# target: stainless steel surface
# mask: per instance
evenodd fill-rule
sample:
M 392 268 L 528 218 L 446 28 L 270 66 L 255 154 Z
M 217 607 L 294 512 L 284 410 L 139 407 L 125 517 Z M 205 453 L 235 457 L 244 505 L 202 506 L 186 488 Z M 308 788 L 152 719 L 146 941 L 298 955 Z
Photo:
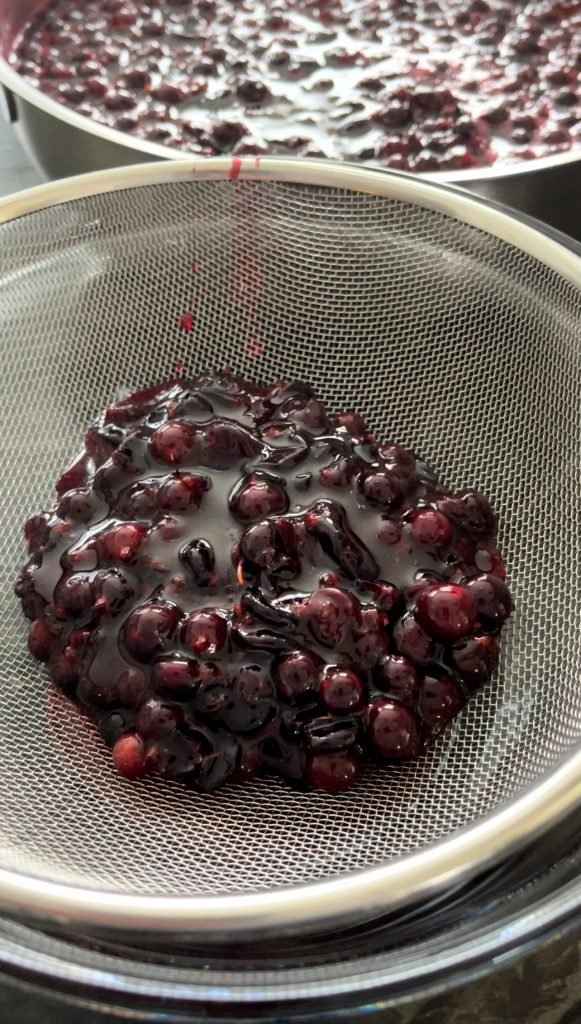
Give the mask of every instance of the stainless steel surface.
M 0 117 L 0 196 L 39 184 L 44 180 L 41 174 L 31 165 L 31 161 L 11 127 Z
M 31 11 L 39 5 L 39 0 L 0 0 L 0 92 L 3 84 L 8 95 L 16 130 L 38 168 L 51 179 L 150 160 L 184 159 L 180 151 L 128 136 L 75 113 L 25 82 L 5 60 L 13 37 L 25 23 Z M 511 206 L 543 221 L 576 238 L 581 239 L 581 205 L 576 200 L 581 182 L 581 148 L 573 151 L 534 161 L 473 171 L 426 175 L 427 180 L 448 181 L 500 203 Z
M 421 911 L 411 911 L 356 929 L 333 932 L 319 938 L 235 943 L 225 948 L 210 945 L 204 940 L 165 948 L 159 938 L 79 935 L 66 929 L 48 934 L 19 923 L 0 919 L 0 974 L 20 981 L 63 1005 L 75 1002 L 79 1022 L 94 1008 L 108 1008 L 125 1019 L 209 1021 L 282 1022 L 336 1022 L 386 1024 L 468 1024 L 480 1019 L 496 1023 L 557 1024 L 564 1012 L 578 1004 L 581 993 L 579 964 L 580 850 L 562 845 L 565 837 L 562 827 L 558 836 L 547 837 L 544 844 L 545 866 L 537 846 L 485 877 Z
M 6 906 L 102 923 L 214 932 L 316 926 L 340 917 L 367 916 L 448 886 L 542 830 L 581 800 L 579 485 L 581 260 L 548 237 L 473 199 L 414 179 L 327 163 L 252 159 L 239 166 L 223 160 L 148 165 L 50 185 L 0 203 L 2 396 L 0 427 L 5 526 L 0 543 L 1 579 L 12 580 L 23 557 L 20 523 L 50 493 L 58 468 L 75 450 L 87 419 L 118 392 L 171 373 L 179 359 L 192 371 L 226 362 L 261 378 L 307 377 L 334 407 L 361 407 L 377 431 L 417 448 L 455 485 L 479 484 L 499 508 L 517 613 L 505 637 L 501 673 L 475 698 L 439 747 L 413 765 L 370 772 L 365 786 L 337 799 L 319 793 L 295 794 L 275 779 L 206 797 L 160 781 L 129 785 L 116 776 L 102 745 L 74 708 L 47 686 L 25 651 L 24 626 L 8 585 L 1 594 L 0 631 L 4 655 L 0 685 L 0 786 L 4 795 L 0 837 L 0 899 Z M 265 348 L 258 359 L 246 354 L 247 307 L 236 298 L 258 259 L 262 273 L 257 327 Z M 177 326 L 195 287 L 197 331 L 186 337 Z M 193 281 L 192 258 L 203 268 Z

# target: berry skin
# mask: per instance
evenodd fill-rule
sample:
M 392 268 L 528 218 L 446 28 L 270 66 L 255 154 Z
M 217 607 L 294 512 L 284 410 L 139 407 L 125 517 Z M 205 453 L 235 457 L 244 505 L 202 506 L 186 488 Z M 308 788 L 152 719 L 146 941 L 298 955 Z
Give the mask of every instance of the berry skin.
M 147 603 L 133 611 L 124 625 L 123 634 L 125 646 L 130 654 L 137 660 L 146 663 L 151 659 L 153 655 L 165 649 L 176 633 L 181 619 L 181 612 L 177 607 L 166 602 Z
M 458 687 L 448 675 L 434 675 L 426 673 L 421 689 L 419 707 L 421 717 L 432 726 L 443 725 L 455 718 L 462 709 L 464 702 Z
M 178 465 L 187 460 L 194 450 L 196 439 L 195 431 L 191 425 L 177 421 L 171 421 L 158 428 L 151 441 L 151 453 L 157 461 L 170 465 Z
M 209 657 L 219 655 L 226 645 L 228 637 L 227 619 L 221 613 L 210 610 L 202 610 L 191 613 L 184 622 L 182 631 L 184 647 L 195 654 Z
M 95 492 L 87 488 L 76 488 L 63 495 L 57 509 L 57 514 L 62 518 L 81 523 L 88 522 L 99 508 L 100 503 Z
M 113 761 L 118 772 L 126 778 L 134 780 L 147 774 L 149 767 L 144 745 L 142 740 L 136 733 L 128 733 L 118 739 L 114 745 L 112 753 Z
M 513 610 L 513 602 L 508 588 L 504 582 L 495 575 L 484 575 L 471 579 L 466 586 L 475 604 L 478 618 L 486 629 L 500 629 Z
M 406 658 L 396 655 L 388 655 L 378 664 L 374 671 L 374 680 L 376 685 L 381 691 L 394 697 L 406 704 L 414 705 L 417 697 L 419 684 L 419 674 L 412 661 Z
M 369 431 L 363 417 L 354 411 L 350 410 L 337 414 L 336 420 L 339 426 L 345 428 L 354 439 L 361 441 L 367 438 Z
M 410 528 L 413 536 L 420 544 L 443 546 L 450 543 L 453 533 L 450 521 L 443 513 L 435 509 L 426 508 L 413 513 L 410 519 Z
M 344 668 L 329 668 L 323 677 L 320 687 L 320 697 L 328 710 L 339 714 L 354 711 L 362 705 L 364 699 L 365 689 L 363 681 L 355 671 Z
M 54 635 L 49 632 L 42 620 L 36 618 L 31 627 L 28 636 L 28 647 L 30 651 L 37 660 L 44 662 L 48 661 L 57 639 Z
M 434 642 L 414 619 L 411 615 L 406 615 L 399 621 L 394 629 L 394 638 L 399 652 L 416 664 L 421 665 L 431 662 L 434 658 L 436 653 L 436 646 Z
M 416 717 L 407 707 L 395 700 L 381 698 L 375 701 L 370 705 L 368 717 L 368 739 L 373 749 L 381 758 L 398 760 L 415 756 L 420 752 L 420 742 Z
M 179 557 L 186 569 L 190 580 L 198 587 L 207 587 L 213 583 L 215 572 L 215 555 L 211 543 L 201 538 L 192 541 L 181 549 Z
M 321 659 L 311 652 L 303 651 L 296 651 L 283 657 L 274 666 L 274 679 L 278 690 L 283 699 L 290 701 L 295 701 L 315 693 L 318 687 L 323 663 Z
M 358 481 L 358 485 L 361 495 L 370 506 L 387 511 L 397 506 L 402 498 L 402 491 L 401 484 L 397 476 L 393 473 L 385 471 L 371 471 L 363 474 Z
M 488 681 L 498 665 L 499 651 L 498 637 L 485 635 L 472 637 L 454 646 L 451 653 L 451 663 L 461 677 L 464 683 L 471 688 L 476 688 Z
M 476 604 L 468 588 L 453 584 L 439 584 L 427 588 L 420 593 L 416 606 L 416 617 L 419 623 L 428 634 L 440 640 L 454 641 L 466 636 L 470 633 L 476 621 L 477 613 Z
M 199 680 L 199 666 L 197 661 L 191 659 L 173 658 L 160 659 L 154 663 L 152 674 L 153 684 L 157 691 L 169 697 L 176 696 L 179 700 L 182 696 L 186 698 L 194 692 Z
M 362 772 L 362 764 L 360 756 L 355 751 L 349 751 L 342 753 L 318 754 L 313 756 L 308 764 L 307 773 L 308 780 L 313 788 L 322 790 L 331 794 L 343 792 L 349 789 L 360 779 Z
M 171 705 L 152 698 L 142 705 L 137 716 L 137 729 L 142 738 L 146 740 L 159 739 L 173 732 L 176 728 L 181 717 L 177 709 Z
M 184 512 L 199 505 L 208 486 L 207 477 L 182 473 L 171 477 L 160 487 L 158 497 L 158 504 L 160 509 L 170 512 Z
M 309 599 L 305 607 L 305 616 L 309 629 L 316 639 L 326 647 L 338 649 L 345 644 L 350 633 L 359 623 L 361 619 L 360 609 L 355 598 L 345 590 L 336 588 L 323 588 L 314 592 Z
M 241 523 L 248 524 L 259 520 L 271 515 L 284 513 L 288 508 L 289 503 L 287 494 L 281 486 L 252 476 L 231 498 L 229 504 L 231 512 Z
M 138 523 L 123 523 L 109 529 L 99 536 L 99 540 L 104 559 L 113 563 L 130 563 L 135 560 L 146 536 L 146 531 L 143 525 Z

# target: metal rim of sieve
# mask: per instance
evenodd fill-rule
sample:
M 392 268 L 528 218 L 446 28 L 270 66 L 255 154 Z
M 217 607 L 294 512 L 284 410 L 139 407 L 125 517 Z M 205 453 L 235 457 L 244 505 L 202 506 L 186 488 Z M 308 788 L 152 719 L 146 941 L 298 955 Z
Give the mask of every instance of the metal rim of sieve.
M 205 897 L 137 896 L 67 885 L 0 868 L 0 905 L 13 913 L 118 929 L 147 929 L 154 932 L 204 933 L 210 936 L 288 930 L 317 930 L 343 920 L 383 913 L 426 898 L 472 876 L 540 834 L 581 804 L 581 746 L 516 797 L 440 840 L 377 867 L 339 875 L 323 881 L 252 893 Z M 215 179 L 281 181 L 296 184 L 338 188 L 405 201 L 443 214 L 507 242 L 551 269 L 581 289 L 581 257 L 548 232 L 495 205 L 450 186 L 430 183 L 408 175 L 319 160 L 252 158 L 181 160 L 98 172 L 47 184 L 0 200 L 0 224 L 45 208 L 103 193 L 166 183 Z

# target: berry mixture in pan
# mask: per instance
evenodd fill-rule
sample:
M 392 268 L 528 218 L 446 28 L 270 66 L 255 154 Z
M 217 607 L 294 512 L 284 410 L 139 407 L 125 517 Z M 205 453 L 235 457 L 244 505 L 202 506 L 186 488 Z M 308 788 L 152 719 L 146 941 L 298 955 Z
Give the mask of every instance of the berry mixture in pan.
M 567 151 L 580 140 L 579 72 L 581 65 L 581 1 L 561 0 L 278 0 L 54 0 L 36 12 L 14 45 L 12 62 L 21 75 L 73 110 L 131 135 L 202 154 L 292 154 L 364 161 L 398 169 L 426 172 L 476 168 Z
M 400 762 L 424 751 L 496 669 L 500 629 L 513 608 L 496 542 L 496 519 L 486 498 L 474 490 L 452 493 L 442 488 L 426 464 L 396 444 L 377 442 L 358 413 L 330 414 L 304 383 L 281 383 L 264 388 L 227 372 L 152 386 L 109 407 L 87 431 L 84 449 L 58 480 L 56 509 L 34 515 L 24 526 L 30 557 L 15 586 L 26 616 L 32 621 L 28 641 L 31 654 L 47 664 L 52 681 L 94 718 L 120 772 L 131 779 L 154 771 L 207 790 L 275 771 L 296 786 L 339 792 L 356 783 L 366 760 Z

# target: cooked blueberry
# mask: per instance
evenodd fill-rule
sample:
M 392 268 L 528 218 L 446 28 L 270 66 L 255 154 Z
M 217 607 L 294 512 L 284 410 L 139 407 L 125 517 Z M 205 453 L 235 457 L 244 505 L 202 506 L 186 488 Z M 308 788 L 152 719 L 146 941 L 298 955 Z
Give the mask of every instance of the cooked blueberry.
M 291 701 L 300 700 L 313 694 L 317 691 L 323 665 L 322 659 L 312 652 L 306 651 L 297 651 L 285 655 L 274 664 L 273 674 L 278 690 L 283 699 Z
M 92 584 L 93 604 L 94 609 L 100 614 L 106 614 L 112 616 L 116 616 L 124 609 L 135 594 L 135 588 L 128 577 L 122 570 L 114 569 L 105 569 L 95 574 Z
M 200 538 L 191 541 L 180 550 L 180 559 L 183 563 L 191 580 L 196 586 L 205 587 L 210 585 L 215 573 L 215 557 L 213 548 L 209 541 Z
M 145 749 L 142 739 L 135 733 L 127 733 L 119 738 L 114 744 L 112 754 L 115 767 L 120 774 L 129 779 L 136 779 L 146 774 L 150 767 L 146 756 Z
M 497 576 L 489 574 L 476 577 L 468 581 L 467 588 L 475 604 L 478 619 L 486 629 L 497 629 L 502 626 L 513 610 L 513 602 L 507 586 Z
M 123 626 L 123 640 L 128 652 L 140 662 L 148 663 L 154 655 L 167 648 L 177 631 L 182 615 L 178 607 L 167 602 L 160 601 L 143 604 L 133 611 Z
M 161 693 L 181 699 L 188 699 L 197 687 L 200 677 L 198 662 L 192 659 L 178 658 L 158 659 L 153 665 L 152 672 L 152 679 L 154 687 Z
M 437 584 L 423 589 L 418 598 L 416 608 L 416 618 L 428 634 L 442 640 L 457 640 L 469 634 L 475 623 L 477 615 L 477 607 L 473 596 L 468 587 L 452 584 Z
M 499 655 L 498 637 L 487 635 L 482 636 L 475 636 L 455 645 L 452 650 L 451 657 L 451 662 L 465 683 L 472 688 L 480 686 L 489 679 L 497 667 Z
M 373 674 L 374 681 L 379 690 L 396 698 L 406 704 L 413 704 L 417 697 L 419 681 L 418 671 L 412 661 L 399 655 L 388 655 L 383 658 L 374 669 Z
M 419 706 L 420 716 L 431 726 L 442 726 L 457 716 L 462 709 L 464 702 L 463 696 L 458 686 L 450 676 L 442 673 L 436 674 L 427 672 L 421 685 Z
M 211 609 L 204 609 L 199 611 L 192 612 L 186 619 L 183 625 L 182 633 L 184 646 L 196 655 L 213 656 L 221 653 L 226 645 L 228 636 L 228 620 L 222 612 Z
M 150 386 L 111 405 L 86 434 L 86 447 L 58 481 L 58 508 L 32 517 L 24 530 L 30 554 L 14 588 L 31 623 L 28 644 L 56 685 L 95 720 L 121 774 L 131 779 L 154 772 L 206 791 L 273 772 L 295 785 L 339 794 L 359 779 L 365 756 L 396 761 L 418 755 L 460 711 L 469 692 L 489 679 L 498 661 L 500 631 L 513 606 L 496 540 L 496 519 L 486 499 L 477 492 L 448 493 L 422 461 L 396 443 L 377 443 L 354 411 L 332 416 L 308 386 L 297 382 L 262 387 L 227 371 Z M 260 267 L 254 254 L 239 254 L 244 280 L 260 285 Z M 192 275 L 203 274 L 202 263 L 192 262 Z
M 424 508 L 413 513 L 410 520 L 412 534 L 421 544 L 442 546 L 449 543 L 452 538 L 452 527 L 448 518 L 441 512 L 436 509 Z
M 158 491 L 158 506 L 165 511 L 176 512 L 186 511 L 199 505 L 209 485 L 208 479 L 202 476 L 183 473 L 179 473 L 165 481 Z
M 151 451 L 153 456 L 157 461 L 171 465 L 179 465 L 188 459 L 193 453 L 196 443 L 196 432 L 194 427 L 190 424 L 177 421 L 171 421 L 158 428 L 151 441 Z
M 307 602 L 304 611 L 304 616 L 310 631 L 318 641 L 326 647 L 339 649 L 346 644 L 353 631 L 361 621 L 361 612 L 357 599 L 346 590 L 337 587 L 321 588 L 314 592 Z
M 103 502 L 98 493 L 88 488 L 76 488 L 64 494 L 57 509 L 57 513 L 61 518 L 83 523 L 88 522 L 103 506 Z
M 134 562 L 145 539 L 146 533 L 145 527 L 139 523 L 123 523 L 112 527 L 98 535 L 98 544 L 104 560 L 113 563 L 130 563 Z
M 175 731 L 183 715 L 176 707 L 152 697 L 142 705 L 137 716 L 137 729 L 142 738 L 146 740 L 157 739 L 164 737 Z
M 229 505 L 231 512 L 241 523 L 248 524 L 274 514 L 282 514 L 288 509 L 289 501 L 284 487 L 277 483 L 252 476 L 241 487 L 236 489 L 230 498 Z
M 365 692 L 365 685 L 361 676 L 355 671 L 348 668 L 330 667 L 323 676 L 320 686 L 320 696 L 324 704 L 330 711 L 341 714 L 356 710 L 362 705 Z
M 419 753 L 420 743 L 417 720 L 411 710 L 396 700 L 385 698 L 379 698 L 370 704 L 368 722 L 368 735 L 372 748 L 381 758 L 398 760 L 415 756 Z
M 401 481 L 395 473 L 385 470 L 369 470 L 362 473 L 358 480 L 358 487 L 362 496 L 369 505 L 384 510 L 389 510 L 396 507 L 402 499 L 402 490 Z
M 346 750 L 354 746 L 358 740 L 359 726 L 356 719 L 346 716 L 338 718 L 323 715 L 312 719 L 304 727 L 304 734 L 308 751 L 315 753 L 326 753 Z
M 332 794 L 343 792 L 351 788 L 361 777 L 363 769 L 362 759 L 356 751 L 351 750 L 346 752 L 338 753 L 316 754 L 309 759 L 307 768 L 309 784 L 316 789 L 320 789 Z

